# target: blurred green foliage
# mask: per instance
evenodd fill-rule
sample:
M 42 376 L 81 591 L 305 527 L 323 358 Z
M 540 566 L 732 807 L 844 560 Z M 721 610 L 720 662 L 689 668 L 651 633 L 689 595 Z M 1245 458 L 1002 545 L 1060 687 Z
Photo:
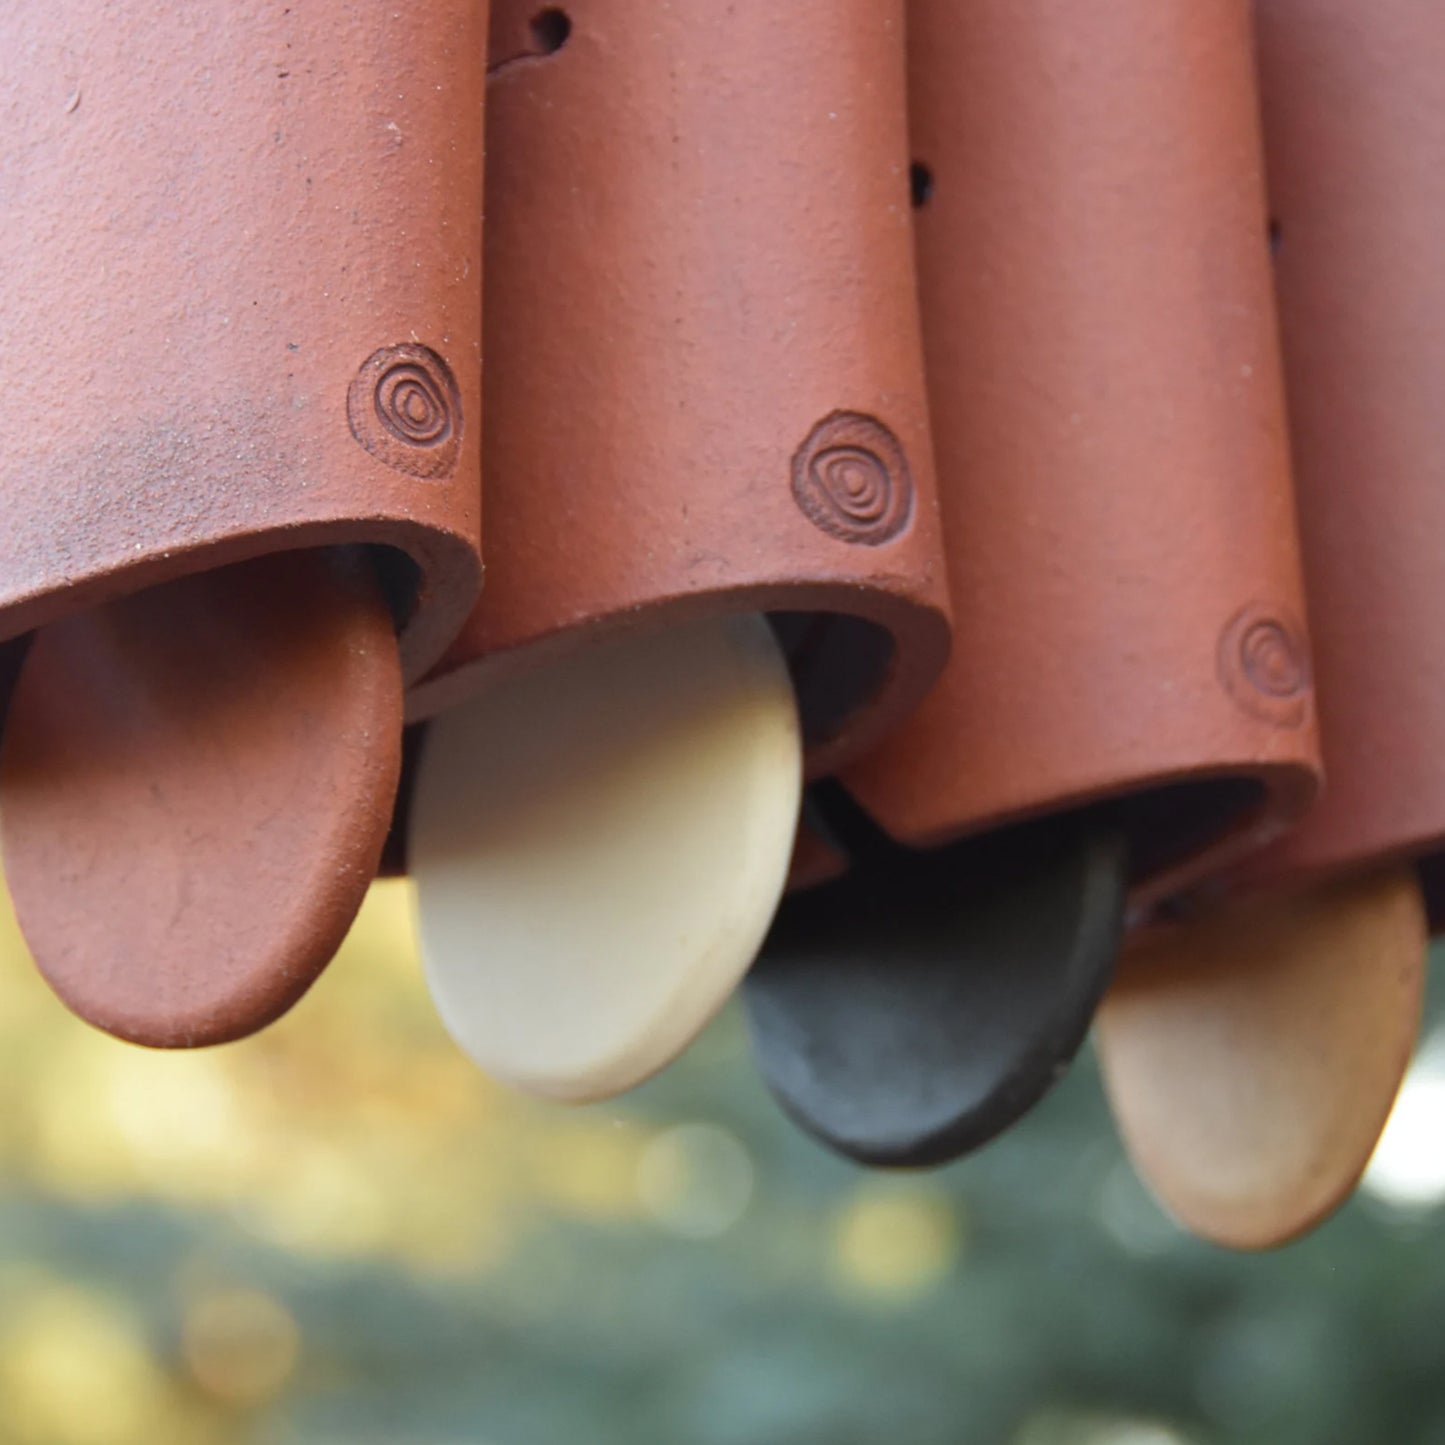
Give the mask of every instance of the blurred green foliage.
M 487 1084 L 454 1049 L 431 1014 L 411 949 L 406 885 L 378 885 L 341 957 L 295 1013 L 255 1040 L 191 1056 L 151 1054 L 107 1039 L 69 1018 L 33 974 L 9 917 L 0 918 L 0 1016 L 5 1062 L 0 1128 L 0 1438 L 4 1445 L 723 1445 L 1206 1445 L 1445 1444 L 1445 1385 L 1436 1333 L 1445 1323 L 1444 1215 L 1358 1199 L 1307 1241 L 1268 1256 L 1231 1256 L 1183 1236 L 1146 1197 L 1122 1157 L 1089 1059 L 1019 1128 L 980 1155 L 933 1176 L 871 1176 L 831 1158 L 783 1122 L 750 1070 L 739 1018 L 730 1012 L 668 1073 L 617 1104 L 571 1111 L 519 1100 Z

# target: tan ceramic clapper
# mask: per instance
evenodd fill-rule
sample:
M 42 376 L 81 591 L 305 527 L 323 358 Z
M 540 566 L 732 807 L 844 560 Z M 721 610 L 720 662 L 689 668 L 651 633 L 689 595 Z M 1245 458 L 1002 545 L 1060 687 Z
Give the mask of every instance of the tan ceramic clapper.
M 1245 0 L 914 0 L 909 9 L 910 93 L 918 262 L 929 385 L 955 615 L 953 661 L 922 709 L 844 780 L 860 801 L 898 840 L 926 846 L 1046 814 L 1092 810 L 1127 832 L 1137 896 L 1143 903 L 1273 835 L 1305 808 L 1316 788 L 1316 733 L 1272 296 L 1249 13 Z
M 605 637 L 731 611 L 770 613 L 790 656 L 812 773 L 823 773 L 877 740 L 919 701 L 942 667 L 948 644 L 948 609 L 923 381 L 910 230 L 902 0 L 799 0 L 784 7 L 748 0 L 723 10 L 710 0 L 573 0 L 562 10 L 504 0 L 493 5 L 488 97 L 485 503 L 488 521 L 487 592 L 451 649 L 409 700 L 417 719 L 445 708 L 488 680 Z
M 0 638 L 10 674 L 26 635 L 46 686 L 21 680 L 11 712 L 12 733 L 24 704 L 30 730 L 75 650 L 42 646 L 57 625 L 161 584 L 180 588 L 239 563 L 238 588 L 284 586 L 278 594 L 339 609 L 345 589 L 335 569 L 271 567 L 281 553 L 344 548 L 380 580 L 409 679 L 436 663 L 475 601 L 479 587 L 482 139 L 486 0 L 434 0 L 421 15 L 404 7 L 334 3 L 204 7 L 138 1 L 99 7 L 76 0 L 12 0 L 0 22 L 0 87 L 6 120 L 0 155 L 5 266 L 0 267 L 3 397 L 0 413 Z M 182 590 L 163 607 L 125 611 L 100 643 L 147 652 L 174 700 L 186 698 L 182 655 L 161 657 L 197 621 Z M 199 1034 L 159 1016 L 181 1002 L 152 997 L 160 983 L 122 967 L 86 1005 L 100 1023 L 109 1008 L 151 1010 L 149 1042 L 189 1042 L 247 1027 L 240 1015 L 211 1011 Z M 225 833 L 228 780 L 213 775 L 207 823 Z M 333 633 L 343 650 L 368 634 L 360 611 L 354 627 L 338 612 Z M 70 826 L 31 788 L 53 843 Z M 276 605 L 236 609 L 247 618 L 277 634 Z M 7 797 L 28 785 L 21 757 L 7 758 Z M 259 718 L 272 694 L 260 674 L 246 679 Z M 252 913 L 264 917 L 271 885 L 260 879 Z M 114 679 L 121 692 L 152 686 L 151 676 Z M 73 818 L 78 785 L 56 806 Z M 106 856 L 143 839 L 105 841 Z M 241 807 L 229 826 L 260 824 Z M 137 723 L 125 745 L 145 746 Z

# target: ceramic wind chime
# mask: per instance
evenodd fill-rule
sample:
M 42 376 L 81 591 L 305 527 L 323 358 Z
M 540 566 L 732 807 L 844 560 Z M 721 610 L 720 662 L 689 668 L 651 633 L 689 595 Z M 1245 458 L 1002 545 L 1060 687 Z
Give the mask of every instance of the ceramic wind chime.
M 1139 1171 L 1187 1226 L 1241 1248 L 1280 1242 L 1324 1216 L 1352 1187 L 1383 1125 L 1417 1030 L 1428 921 L 1443 920 L 1445 809 L 1432 756 L 1445 654 L 1427 623 L 1439 592 L 1435 352 L 1445 350 L 1445 292 L 1433 277 L 1445 24 L 1408 0 L 914 0 L 437 1 L 426 14 L 330 3 L 191 14 L 177 5 L 18 0 L 0 22 L 10 123 L 0 147 L 6 528 L 0 531 L 0 828 L 8 886 L 38 968 L 79 1016 L 134 1043 L 185 1048 L 241 1038 L 283 1013 L 328 963 L 378 868 L 412 876 L 426 982 L 455 1040 L 495 1079 L 558 1101 L 614 1096 L 666 1065 L 741 986 L 758 1068 L 789 1115 L 830 1147 L 872 1166 L 941 1164 L 1015 1123 L 1066 1069 L 1096 1016 L 1109 1097 Z

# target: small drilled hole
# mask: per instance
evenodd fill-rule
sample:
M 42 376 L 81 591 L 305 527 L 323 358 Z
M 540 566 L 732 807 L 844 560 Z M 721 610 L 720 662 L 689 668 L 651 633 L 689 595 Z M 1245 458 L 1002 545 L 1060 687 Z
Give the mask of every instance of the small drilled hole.
M 910 186 L 912 206 L 916 209 L 925 205 L 932 195 L 934 182 L 931 170 L 921 162 L 913 162 L 910 168 Z
M 564 46 L 571 34 L 572 22 L 566 12 L 557 8 L 548 8 L 537 13 L 530 22 L 531 31 L 539 50 L 544 54 L 554 53 Z
M 1268 232 L 1269 247 L 1272 256 L 1279 253 L 1282 240 L 1282 229 L 1278 220 L 1271 219 L 1269 223 Z

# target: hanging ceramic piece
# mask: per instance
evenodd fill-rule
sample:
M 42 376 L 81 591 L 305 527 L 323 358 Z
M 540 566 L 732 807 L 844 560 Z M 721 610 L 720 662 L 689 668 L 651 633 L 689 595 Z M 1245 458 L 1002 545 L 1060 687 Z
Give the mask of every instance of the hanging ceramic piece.
M 811 798 L 833 836 L 847 840 L 856 871 L 836 882 L 802 891 L 786 900 L 744 990 L 756 1061 L 770 1087 L 801 1127 L 843 1154 L 873 1165 L 918 1166 L 944 1162 L 992 1138 L 1023 1114 L 1057 1080 L 1082 1041 L 1113 969 L 1121 937 L 1127 870 L 1121 836 L 1108 828 L 1075 829 L 1068 823 L 1023 824 L 996 838 L 919 852 L 889 843 L 833 785 L 821 784 Z
M 1136 949 L 1100 1013 L 1099 1044 L 1110 1101 L 1134 1163 L 1162 1203 L 1188 1228 L 1213 1242 L 1244 1249 L 1277 1246 L 1317 1224 L 1348 1196 L 1370 1158 L 1413 1048 L 1422 1007 L 1426 929 L 1417 882 L 1407 866 L 1268 896 L 1220 907 L 1189 926 Z
M 487 598 L 411 703 L 419 717 L 476 697 L 436 719 L 437 745 L 425 744 L 407 829 L 429 975 L 444 1018 L 460 1041 L 503 1078 L 554 1097 L 595 1097 L 633 1083 L 680 1049 L 741 977 L 766 927 L 792 847 L 799 775 L 778 751 L 785 705 L 761 663 L 740 669 L 735 649 L 785 656 L 808 770 L 817 774 L 860 752 L 919 700 L 944 662 L 948 628 L 909 234 L 901 0 L 804 0 L 791 4 L 578 0 L 562 14 L 504 0 L 494 8 L 488 101 L 486 450 Z M 525 947 L 503 840 L 542 804 L 515 776 L 534 773 L 548 691 L 592 714 L 602 693 L 636 733 L 625 751 L 634 797 L 611 785 L 615 742 L 564 740 L 571 815 L 530 836 L 526 857 L 568 895 L 656 898 L 655 872 L 670 859 L 665 902 L 550 924 L 528 915 L 535 943 Z M 696 778 L 684 778 L 652 735 L 672 736 L 684 709 Z M 639 663 L 603 673 L 603 645 Z M 455 899 L 484 900 L 456 927 Z M 722 856 L 749 836 L 751 857 Z M 699 695 L 717 712 L 711 723 L 695 711 Z
M 939 672 L 948 648 L 947 596 L 926 412 L 909 221 L 901 0 L 801 0 L 784 8 L 749 0 L 721 10 L 709 0 L 577 0 L 562 12 L 504 0 L 493 6 L 488 92 L 486 441 L 487 593 L 444 660 L 409 698 L 413 717 L 431 716 L 499 676 L 614 632 L 660 630 L 691 618 L 750 612 L 772 615 L 790 657 L 812 776 L 871 745 L 920 700 Z
M 919 282 L 946 547 L 956 608 L 954 651 L 939 686 L 883 746 L 841 775 L 861 807 L 901 844 L 938 851 L 926 929 L 908 929 L 906 946 L 874 928 L 872 977 L 858 927 L 846 946 L 827 909 L 848 910 L 848 888 L 799 903 L 758 978 L 770 1002 L 759 1062 L 787 1108 L 860 1158 L 941 1157 L 982 1142 L 1040 1094 L 1066 1065 L 1107 969 L 1104 895 L 1128 883 L 1140 905 L 1274 835 L 1307 804 L 1316 786 L 1316 742 L 1268 263 L 1262 171 L 1247 3 L 912 0 L 909 10 L 911 136 Z M 884 1095 L 853 1035 L 875 999 L 890 998 L 890 1049 L 901 1078 L 872 1115 L 866 1149 L 840 1123 Z M 1000 1044 L 966 1061 L 947 1060 L 949 1020 L 991 1017 L 1015 952 L 1032 959 L 1034 994 L 1015 980 Z M 861 858 L 849 883 L 857 897 L 883 898 L 897 883 Z M 1009 862 L 1021 836 L 1041 848 L 1031 867 Z M 845 958 L 832 976 L 818 962 L 834 947 Z M 988 966 L 977 957 L 985 939 L 1001 952 Z M 1048 849 L 1070 839 L 1066 867 Z M 906 947 L 908 992 L 895 985 Z
M 1223 937 L 1227 919 L 1201 918 L 1149 942 L 1111 997 L 1099 1043 L 1121 1129 L 1143 1177 L 1189 1225 L 1215 1239 L 1252 1246 L 1279 1243 L 1310 1227 L 1349 1194 L 1394 1100 L 1418 1022 L 1425 931 L 1416 923 L 1421 885 L 1433 928 L 1440 928 L 1445 782 L 1437 741 L 1445 732 L 1445 639 L 1437 621 L 1445 590 L 1445 422 L 1428 381 L 1445 370 L 1445 288 L 1435 258 L 1445 205 L 1438 159 L 1445 140 L 1445 13 L 1404 0 L 1263 0 L 1256 6 L 1276 270 L 1328 789 L 1301 827 L 1231 880 L 1245 891 L 1277 890 L 1279 900 L 1248 904 L 1247 920 L 1264 919 L 1280 956 L 1268 959 L 1262 938 Z M 1153 1112 L 1182 1074 L 1198 1080 L 1197 1113 L 1179 1130 L 1161 1128 Z M 1223 1007 L 1277 1019 L 1278 1034 L 1232 1025 L 1227 1053 L 1215 1017 Z M 1190 962 L 1208 956 L 1216 969 L 1197 1024 L 1183 1015 L 1202 992 Z M 1230 1116 L 1222 1105 L 1245 1096 L 1257 1101 L 1255 1113 Z M 1297 1135 L 1286 1143 L 1276 1137 L 1294 1109 Z M 1208 1128 L 1207 1153 L 1195 1136 Z
M 119 1036 L 159 1047 L 216 1042 L 250 1032 L 294 1003 L 339 946 L 374 871 L 395 796 L 403 694 L 391 620 L 367 557 L 336 552 L 281 554 L 170 582 L 41 629 L 22 668 L 0 754 L 0 838 L 19 923 L 48 982 L 77 1014 Z
M 952 664 L 912 719 L 844 779 L 861 804 L 897 839 L 921 846 L 1035 815 L 1107 802 L 1111 821 L 1126 833 L 1137 897 L 1154 896 L 1279 832 L 1314 795 L 1318 757 L 1268 252 L 1248 0 L 1199 6 L 1191 0 L 911 0 L 909 20 L 912 135 L 920 295 L 955 618 Z
M 1445 529 L 1445 423 L 1430 380 L 1445 371 L 1445 283 L 1434 258 L 1445 213 L 1445 178 L 1437 165 L 1445 139 L 1445 11 L 1400 0 L 1367 5 L 1339 0 L 1262 0 L 1257 12 L 1276 271 L 1329 786 L 1304 826 L 1251 870 L 1256 879 L 1310 879 L 1387 858 L 1419 859 L 1432 886 L 1445 848 L 1445 773 L 1437 746 L 1445 731 L 1445 637 L 1438 620 L 1445 601 L 1445 557 L 1436 541 Z M 1445 921 L 1431 886 L 1432 918 Z
M 442 715 L 430 728 L 418 766 L 412 822 L 421 950 L 431 991 L 445 1022 L 466 1050 L 494 1077 L 534 1093 L 574 1101 L 607 1096 L 634 1085 L 670 1060 L 728 997 L 756 954 L 786 880 L 800 796 L 801 748 L 792 688 L 780 649 L 763 620 L 745 616 L 688 623 L 651 638 L 611 640 L 530 673 Z
M 0 368 L 8 403 L 0 417 L 6 523 L 0 538 L 0 640 L 41 629 L 20 670 L 0 784 L 9 882 L 32 949 L 68 1001 L 94 1022 L 147 1042 L 206 1043 L 256 1028 L 302 991 L 363 895 L 376 846 L 374 814 L 396 772 L 396 678 L 422 673 L 448 644 L 479 586 L 481 99 L 485 0 L 441 0 L 420 28 L 401 10 L 355 13 L 343 3 L 199 13 L 173 4 L 16 3 L 0 20 L 0 64 L 14 121 L 0 147 L 7 241 L 0 305 L 10 343 Z M 97 865 L 81 880 L 58 857 L 96 859 L 123 839 L 130 859 Z M 173 884 L 179 912 L 136 926 L 143 899 L 162 906 Z M 203 783 L 196 770 L 202 757 L 225 757 L 226 775 Z M 169 711 L 142 735 L 138 719 L 163 698 Z M 207 836 L 181 867 L 178 849 L 197 828 Z M 244 918 L 219 955 L 220 931 Z

